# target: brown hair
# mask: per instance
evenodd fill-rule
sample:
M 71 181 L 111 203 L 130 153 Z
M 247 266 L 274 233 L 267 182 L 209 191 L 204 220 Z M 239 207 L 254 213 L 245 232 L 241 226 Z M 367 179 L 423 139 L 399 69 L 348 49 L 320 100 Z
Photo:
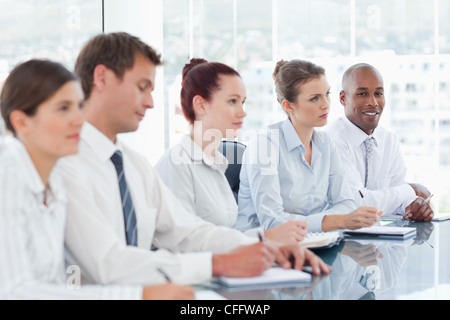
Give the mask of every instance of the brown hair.
M 229 66 L 216 62 L 208 62 L 207 60 L 194 58 L 183 68 L 183 76 L 181 94 L 180 94 L 182 110 L 185 117 L 192 125 L 195 120 L 195 114 L 193 106 L 193 98 L 198 95 L 209 101 L 213 93 L 220 90 L 219 79 L 219 75 L 230 75 L 241 76 L 238 72 Z
M 298 85 L 308 82 L 309 80 L 316 79 L 325 74 L 325 69 L 310 62 L 296 59 L 288 61 L 282 60 L 278 62 L 273 73 L 273 78 L 275 82 L 275 87 L 277 95 L 277 101 L 281 104 L 284 99 L 295 104 L 299 91 Z
M 15 135 L 17 134 L 11 123 L 10 118 L 10 114 L 15 110 L 19 110 L 30 116 L 35 115 L 39 105 L 47 100 L 57 92 L 66 82 L 77 80 L 76 75 L 69 71 L 62 65 L 58 63 L 46 60 L 30 60 L 15 67 L 5 81 L 0 97 L 0 103 L 1 113 L 7 129 Z
M 101 34 L 93 38 L 84 46 L 79 55 L 75 64 L 75 72 L 80 78 L 86 100 L 90 97 L 93 86 L 93 76 L 95 68 L 99 65 L 104 65 L 109 69 L 113 71 L 118 78 L 122 79 L 126 71 L 133 68 L 137 54 L 141 54 L 148 58 L 153 63 L 157 66 L 162 64 L 161 57 L 154 49 L 146 44 L 136 37 L 124 32 L 116 32 L 118 33 Z

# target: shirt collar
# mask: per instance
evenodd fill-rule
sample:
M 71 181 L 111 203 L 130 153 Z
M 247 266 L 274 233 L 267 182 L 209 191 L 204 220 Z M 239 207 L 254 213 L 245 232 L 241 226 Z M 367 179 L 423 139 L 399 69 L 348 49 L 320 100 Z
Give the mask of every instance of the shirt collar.
M 345 116 L 341 118 L 343 122 L 345 127 L 348 129 L 350 134 L 347 137 L 350 143 L 355 146 L 359 146 L 364 143 L 364 142 L 369 136 L 363 131 L 349 120 L 349 119 Z M 378 131 L 375 129 L 371 136 L 373 137 L 376 145 L 378 144 Z
M 105 162 L 109 161 L 111 157 L 117 150 L 121 150 L 120 144 L 115 144 L 99 130 L 91 124 L 86 121 L 82 129 L 81 136 L 85 143 L 91 147 L 93 151 L 101 160 L 101 161 Z
M 293 125 L 289 119 L 286 119 L 282 124 L 281 128 L 282 128 L 283 133 L 287 148 L 289 152 L 298 147 L 299 147 L 303 150 L 306 150 L 305 149 Z
M 217 167 L 213 163 L 206 155 L 203 151 L 201 147 L 193 141 L 189 135 L 184 135 L 181 140 L 180 144 L 183 149 L 189 156 L 193 163 L 198 163 L 202 162 L 206 165 L 212 168 L 218 168 L 219 170 L 224 172 L 228 166 L 228 161 L 220 152 L 216 150 L 215 155 L 215 160 Z
M 282 129 L 287 148 L 288 151 L 290 152 L 296 148 L 299 147 L 304 153 L 305 149 L 305 148 L 296 131 L 293 125 L 289 119 L 288 119 L 283 122 L 281 127 Z M 312 142 L 317 145 L 320 144 L 324 144 L 325 142 L 321 136 L 317 134 L 315 130 L 314 130 L 312 138 Z
M 43 183 L 41 178 L 31 158 L 24 145 L 19 139 L 13 138 L 10 143 L 7 150 L 8 150 L 9 154 L 14 159 L 19 162 L 27 179 L 28 185 L 33 193 L 39 197 L 43 197 L 46 188 Z M 50 174 L 48 183 L 54 198 L 57 199 L 64 198 L 59 187 L 55 174 L 55 170 L 52 170 L 51 174 Z

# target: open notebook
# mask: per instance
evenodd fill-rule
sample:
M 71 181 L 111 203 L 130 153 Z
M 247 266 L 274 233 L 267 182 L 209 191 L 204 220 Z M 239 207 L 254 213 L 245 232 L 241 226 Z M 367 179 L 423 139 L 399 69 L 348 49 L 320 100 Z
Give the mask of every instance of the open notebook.
M 331 232 L 309 232 L 305 238 L 301 241 L 299 242 L 303 247 L 308 248 L 325 248 L 330 247 L 338 243 L 340 239 L 340 235 L 339 231 L 333 231 Z
M 272 284 L 286 284 L 309 283 L 312 277 L 309 273 L 293 269 L 285 269 L 278 267 L 272 267 L 264 272 L 262 275 L 254 277 L 228 277 L 222 276 L 217 279 L 218 283 L 219 283 L 227 287 L 239 287 L 256 286 Z
M 416 228 L 404 227 L 377 226 L 371 226 L 373 227 L 362 228 L 354 230 L 347 229 L 342 232 L 346 235 L 357 237 L 362 237 L 390 239 L 396 239 L 400 240 L 407 239 L 416 235 Z

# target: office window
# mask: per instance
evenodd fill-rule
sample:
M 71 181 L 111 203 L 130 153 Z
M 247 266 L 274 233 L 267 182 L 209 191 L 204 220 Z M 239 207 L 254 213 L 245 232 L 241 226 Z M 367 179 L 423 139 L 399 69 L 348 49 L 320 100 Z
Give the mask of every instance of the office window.
M 48 0 L 44 1 L 36 0 L 15 1 L 11 0 L 1 0 L 0 8 L 0 82 L 4 80 L 12 68 L 18 64 L 31 58 L 51 59 L 63 63 L 68 69 L 73 69 L 73 64 L 80 49 L 89 37 L 102 32 L 102 0 Z
M 154 95 L 164 104 L 164 123 L 159 136 L 164 138 L 166 149 L 178 142 L 181 134 L 186 133 L 189 127 L 182 114 L 179 99 L 182 67 L 194 56 L 228 64 L 236 68 L 241 74 L 247 87 L 246 120 L 239 139 L 245 143 L 258 130 L 286 117 L 274 96 L 272 73 L 277 60 L 298 58 L 310 60 L 324 67 L 331 87 L 331 107 L 330 122 L 344 113 L 338 99 L 342 74 L 349 65 L 359 62 L 367 62 L 376 66 L 384 76 L 387 102 L 381 124 L 398 134 L 409 171 L 408 180 L 422 182 L 437 194 L 433 201 L 438 210 L 450 212 L 450 192 L 450 179 L 442 179 L 450 174 L 450 92 L 450 20 L 445 16 L 450 9 L 450 1 L 438 0 L 382 0 L 375 2 L 367 0 L 312 0 L 298 1 L 276 0 L 165 0 L 156 2 L 161 6 L 152 6 L 152 10 L 162 10 L 154 14 L 162 17 L 162 24 L 155 22 L 153 33 L 163 33 L 162 43 L 155 46 L 163 55 L 165 63 L 163 69 L 163 84 Z M 14 66 L 32 57 L 53 59 L 61 62 L 71 69 L 78 53 L 85 41 L 103 30 L 103 1 L 71 0 L 26 0 L 22 1 L 0 0 L 0 85 Z M 144 137 L 135 144 L 140 149 L 150 148 Z M 143 2 L 133 1 L 129 12 L 143 6 Z M 124 2 L 108 1 L 107 5 L 120 8 Z M 110 19 L 109 23 L 122 16 L 120 10 Z M 160 157 L 150 147 L 153 159 Z M 121 21 L 121 30 L 127 21 Z
M 80 49 L 91 36 L 102 32 L 102 0 L 96 0 L 26 0 L 22 1 L 0 0 L 0 91 L 10 71 L 17 65 L 32 58 L 49 59 L 62 63 L 69 69 L 73 70 L 74 63 Z M 3 120 L 0 118 L 0 150 L 2 148 L 5 132 Z
M 278 30 L 277 57 L 285 59 L 324 57 L 348 56 L 351 52 L 350 31 L 350 1 L 346 0 L 330 0 L 300 1 L 278 0 L 278 13 L 277 18 Z
M 303 1 L 269 0 L 256 1 L 240 0 L 222 0 L 212 3 L 202 0 L 164 0 L 164 49 L 166 60 L 177 59 L 176 67 L 170 66 L 165 69 L 166 86 L 166 109 L 170 125 L 167 129 L 168 147 L 180 140 L 174 136 L 188 129 L 179 107 L 179 96 L 180 74 L 182 67 L 189 57 L 200 56 L 211 61 L 220 61 L 237 68 L 243 77 L 246 85 L 248 98 L 246 106 L 247 116 L 239 140 L 245 142 L 258 130 L 286 117 L 274 97 L 272 74 L 277 60 L 298 58 L 310 60 L 324 67 L 331 87 L 331 105 L 330 122 L 344 113 L 338 99 L 341 77 L 346 68 L 357 62 L 371 63 L 379 69 L 384 76 L 387 104 L 380 124 L 398 134 L 408 169 L 408 180 L 424 183 L 438 195 L 433 202 L 435 209 L 445 212 L 450 212 L 450 193 L 450 179 L 442 179 L 450 174 L 450 131 L 449 126 L 450 94 L 447 90 L 450 86 L 450 22 L 445 15 L 450 9 L 450 2 L 442 0 L 383 0 L 374 2 L 369 0 L 307 0 Z
M 450 1 L 442 0 L 438 2 L 438 8 L 435 9 L 439 12 L 439 24 L 438 22 L 439 30 L 439 48 L 441 54 L 450 54 L 450 21 L 448 18 L 448 13 L 450 9 Z
M 378 1 L 364 0 L 355 1 L 356 33 L 356 53 L 359 55 L 369 52 L 391 50 L 399 55 L 418 54 L 434 54 L 434 9 L 432 1 L 422 0 L 382 0 Z

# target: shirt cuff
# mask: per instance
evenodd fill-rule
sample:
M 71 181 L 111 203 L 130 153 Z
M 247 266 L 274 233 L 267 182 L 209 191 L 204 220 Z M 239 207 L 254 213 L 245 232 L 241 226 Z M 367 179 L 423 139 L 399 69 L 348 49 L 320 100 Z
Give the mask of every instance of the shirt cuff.
M 325 214 L 319 213 L 317 214 L 313 214 L 305 217 L 308 224 L 307 229 L 308 232 L 322 232 L 322 221 L 325 216 Z
M 100 295 L 102 300 L 142 300 L 143 296 L 143 286 L 134 286 L 116 285 L 102 286 L 96 285 L 98 286 L 92 286 L 90 285 L 85 288 L 91 289 L 95 292 L 97 289 L 102 291 Z
M 417 197 L 413 188 L 408 184 L 405 184 L 395 187 L 395 191 L 401 201 L 402 205 L 402 209 L 405 210 L 407 206 L 413 202 Z
M 212 279 L 212 253 L 208 252 L 204 252 L 200 253 L 195 253 L 181 254 L 177 256 L 180 258 L 181 266 L 180 274 L 173 277 L 174 282 L 179 284 L 190 285 L 201 284 L 208 281 Z
M 265 232 L 263 227 L 261 226 L 262 227 L 258 227 L 250 229 L 244 232 L 245 235 L 250 237 L 255 238 L 259 240 L 259 234 L 260 234 L 264 237 Z

